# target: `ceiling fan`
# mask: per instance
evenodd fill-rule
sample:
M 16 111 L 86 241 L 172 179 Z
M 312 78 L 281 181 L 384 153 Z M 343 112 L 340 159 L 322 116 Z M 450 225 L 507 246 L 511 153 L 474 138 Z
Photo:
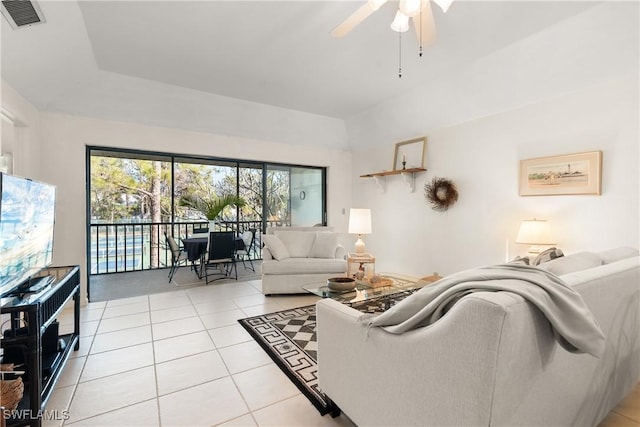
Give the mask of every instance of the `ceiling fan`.
M 413 26 L 420 45 L 427 45 L 435 40 L 435 26 L 430 4 L 430 0 L 400 0 L 398 10 L 391 25 L 391 29 L 397 32 L 404 32 L 408 30 L 409 26 L 409 18 L 413 19 Z M 358 9 L 344 21 L 331 31 L 331 36 L 338 38 L 342 37 L 347 34 L 388 1 L 386 0 L 367 0 L 367 2 Z M 446 13 L 453 0 L 432 0 Z

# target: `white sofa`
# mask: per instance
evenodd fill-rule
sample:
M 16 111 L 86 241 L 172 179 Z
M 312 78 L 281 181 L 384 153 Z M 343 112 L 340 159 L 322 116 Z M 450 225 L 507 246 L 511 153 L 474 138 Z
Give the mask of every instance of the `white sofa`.
M 549 262 L 544 268 L 556 274 L 580 294 L 606 336 L 604 356 L 598 359 L 588 354 L 570 353 L 558 344 L 545 317 L 529 302 L 510 292 L 477 292 L 462 297 L 445 316 L 430 325 L 396 335 L 375 327 L 370 329 L 359 319 L 363 313 L 329 299 L 317 302 L 318 370 L 320 387 L 347 416 L 360 426 L 380 425 L 533 426 L 596 426 L 632 389 L 640 378 L 640 347 L 639 314 L 640 284 L 638 251 L 630 248 L 620 248 L 598 254 L 579 253 Z
M 262 279 L 262 291 L 264 295 L 279 294 L 306 293 L 302 286 L 322 282 L 331 277 L 345 276 L 347 266 L 345 258 L 346 252 L 343 246 L 338 243 L 338 235 L 334 232 L 332 227 L 272 227 L 267 229 L 267 233 L 262 238 L 263 246 Z

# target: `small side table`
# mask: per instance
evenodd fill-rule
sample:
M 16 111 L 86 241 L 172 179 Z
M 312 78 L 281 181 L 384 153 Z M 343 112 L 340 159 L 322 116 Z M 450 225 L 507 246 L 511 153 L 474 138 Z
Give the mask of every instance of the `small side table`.
M 358 271 L 364 271 L 366 277 L 371 277 L 375 272 L 375 257 L 368 253 L 363 254 L 349 253 L 347 256 L 347 277 L 352 277 Z

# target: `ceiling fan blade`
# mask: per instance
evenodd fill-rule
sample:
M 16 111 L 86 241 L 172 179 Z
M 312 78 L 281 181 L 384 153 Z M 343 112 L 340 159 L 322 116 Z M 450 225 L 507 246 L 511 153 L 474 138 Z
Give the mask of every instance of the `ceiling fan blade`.
M 421 46 L 427 46 L 434 42 L 436 38 L 436 34 L 435 23 L 431 7 L 429 0 L 427 0 L 421 12 L 412 18 L 417 39 Z
M 331 36 L 338 38 L 343 37 L 375 11 L 370 4 L 368 1 L 358 9 L 344 21 L 331 31 Z

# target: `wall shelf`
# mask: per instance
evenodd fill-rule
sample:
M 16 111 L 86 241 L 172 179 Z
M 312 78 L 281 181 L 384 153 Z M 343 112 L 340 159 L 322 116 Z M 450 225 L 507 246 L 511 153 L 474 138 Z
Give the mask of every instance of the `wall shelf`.
M 389 171 L 384 171 L 366 174 L 359 177 L 364 178 L 373 178 L 378 186 L 380 188 L 381 192 L 385 192 L 386 182 L 386 177 L 391 176 L 397 175 L 401 175 L 408 187 L 410 192 L 414 192 L 415 188 L 415 174 L 418 173 L 424 172 L 427 170 L 423 168 L 410 168 L 406 169 L 402 169 Z

